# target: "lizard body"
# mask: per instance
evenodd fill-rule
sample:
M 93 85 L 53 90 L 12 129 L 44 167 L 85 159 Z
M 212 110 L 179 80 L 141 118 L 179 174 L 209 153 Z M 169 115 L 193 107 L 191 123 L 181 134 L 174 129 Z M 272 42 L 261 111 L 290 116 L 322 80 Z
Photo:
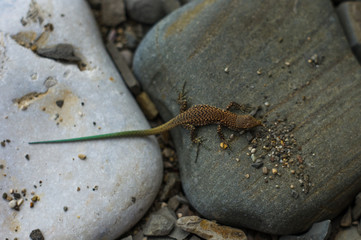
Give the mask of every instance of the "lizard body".
M 181 109 L 181 113 L 167 122 L 157 127 L 144 130 L 134 130 L 98 135 L 76 138 L 33 142 L 28 143 L 30 144 L 58 143 L 82 141 L 111 138 L 132 137 L 138 137 L 159 134 L 180 125 L 191 131 L 191 138 L 193 142 L 197 142 L 195 135 L 195 128 L 211 124 L 218 124 L 217 132 L 222 141 L 226 142 L 223 134 L 221 128 L 223 126 L 235 131 L 239 131 L 253 128 L 262 124 L 261 122 L 250 115 L 239 115 L 228 110 L 232 107 L 240 109 L 244 108 L 242 106 L 232 101 L 225 110 L 208 105 L 196 105 L 186 110 Z

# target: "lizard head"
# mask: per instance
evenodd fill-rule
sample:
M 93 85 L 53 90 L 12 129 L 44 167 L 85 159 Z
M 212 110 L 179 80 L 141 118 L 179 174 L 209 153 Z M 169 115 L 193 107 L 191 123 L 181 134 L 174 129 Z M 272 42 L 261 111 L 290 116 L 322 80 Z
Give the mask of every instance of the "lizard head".
M 237 128 L 240 129 L 250 129 L 257 126 L 263 125 L 261 121 L 257 119 L 250 115 L 237 115 L 236 122 Z

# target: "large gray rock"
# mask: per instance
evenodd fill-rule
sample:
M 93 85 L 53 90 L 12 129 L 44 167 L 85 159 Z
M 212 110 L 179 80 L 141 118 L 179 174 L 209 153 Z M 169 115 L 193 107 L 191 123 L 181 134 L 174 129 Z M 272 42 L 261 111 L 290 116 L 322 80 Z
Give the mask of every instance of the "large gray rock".
M 189 99 L 192 104 L 207 104 L 224 107 L 231 101 L 264 106 L 260 115 L 272 134 L 266 134 L 261 127 L 248 134 L 239 136 L 231 143 L 232 151 L 220 149 L 215 126 L 200 128 L 198 134 L 207 140 L 199 148 L 191 143 L 188 131 L 181 128 L 172 130 L 179 158 L 183 188 L 189 200 L 196 210 L 206 217 L 232 226 L 246 227 L 273 234 L 291 234 L 305 231 L 315 222 L 334 217 L 352 201 L 354 195 L 360 191 L 361 169 L 360 143 L 361 139 L 361 73 L 360 68 L 348 45 L 330 1 L 280 1 L 276 2 L 254 1 L 200 1 L 194 1 L 171 14 L 154 27 L 140 45 L 134 59 L 134 71 L 159 107 L 164 118 L 168 119 L 178 114 L 177 95 L 185 80 Z M 257 151 L 252 159 L 248 154 L 254 146 Z M 257 136 L 257 142 L 249 144 L 253 134 Z M 263 148 L 262 140 L 269 144 Z M 267 135 L 273 140 L 265 139 Z
M 17 0 L 15 1 L 0 1 L 0 150 L 0 194 L 6 199 L 0 198 L 0 235 L 2 239 L 29 239 L 29 235 L 39 238 L 42 234 L 45 239 L 113 239 L 126 231 L 140 219 L 152 203 L 158 191 L 162 178 L 162 160 L 158 144 L 154 137 L 134 139 L 119 139 L 63 144 L 39 145 L 28 145 L 29 141 L 75 137 L 133 129 L 145 129 L 149 126 L 104 49 L 95 21 L 85 1 Z M 74 51 L 67 51 L 70 55 L 75 54 L 82 59 L 82 63 L 62 62 L 54 60 L 54 54 L 45 59 L 31 50 L 42 48 L 50 49 L 64 43 L 73 46 Z M 55 56 L 59 49 L 55 47 Z M 49 30 L 44 30 L 45 24 Z

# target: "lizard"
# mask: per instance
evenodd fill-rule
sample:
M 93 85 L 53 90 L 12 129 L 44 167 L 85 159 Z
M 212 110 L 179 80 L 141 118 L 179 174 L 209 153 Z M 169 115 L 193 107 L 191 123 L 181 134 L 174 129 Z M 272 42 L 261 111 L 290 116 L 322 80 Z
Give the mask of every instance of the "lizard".
M 195 131 L 197 127 L 213 124 L 218 124 L 217 132 L 220 139 L 225 143 L 227 142 L 222 131 L 222 127 L 226 127 L 234 131 L 248 130 L 257 126 L 263 125 L 261 121 L 256 119 L 251 115 L 244 115 L 236 114 L 230 111 L 232 107 L 240 110 L 244 110 L 247 108 L 235 102 L 231 102 L 225 109 L 223 109 L 208 105 L 196 105 L 187 109 L 187 105 L 186 100 L 183 99 L 180 94 L 178 102 L 181 106 L 180 114 L 160 126 L 144 130 L 133 130 L 97 135 L 75 138 L 31 142 L 28 144 L 37 144 L 60 143 L 82 141 L 113 138 L 132 137 L 141 137 L 151 135 L 159 134 L 181 125 L 190 131 L 191 139 L 193 143 L 199 143 L 200 139 L 196 137 Z
M 180 113 L 176 116 L 160 126 L 149 129 L 141 130 L 133 130 L 97 135 L 75 138 L 52 140 L 29 142 L 29 144 L 42 144 L 59 143 L 83 141 L 114 138 L 135 137 L 142 137 L 152 135 L 160 134 L 180 125 L 189 130 L 192 142 L 199 144 L 202 140 L 200 138 L 196 138 L 196 127 L 199 127 L 212 124 L 218 124 L 217 131 L 219 137 L 223 142 L 225 146 L 227 146 L 227 142 L 222 131 L 222 126 L 223 126 L 235 131 L 241 131 L 250 129 L 260 125 L 264 126 L 261 121 L 253 117 L 254 113 L 257 113 L 257 108 L 254 112 L 247 115 L 242 115 L 236 114 L 230 111 L 231 108 L 235 108 L 244 112 L 248 110 L 249 106 L 239 104 L 235 102 L 230 102 L 226 108 L 227 109 L 221 109 L 213 106 L 202 104 L 204 105 L 196 105 L 188 109 L 185 89 L 186 82 L 183 87 L 178 96 L 177 101 L 180 106 Z

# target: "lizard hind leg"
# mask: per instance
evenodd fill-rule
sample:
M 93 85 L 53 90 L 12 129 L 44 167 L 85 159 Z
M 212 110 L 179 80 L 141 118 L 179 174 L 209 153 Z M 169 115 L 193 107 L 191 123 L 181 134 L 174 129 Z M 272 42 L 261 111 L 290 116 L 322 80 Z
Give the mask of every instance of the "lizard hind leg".
M 227 111 L 230 111 L 232 107 L 233 108 L 237 110 L 239 110 L 243 113 L 246 113 L 251 111 L 252 109 L 250 105 L 248 104 L 239 104 L 235 102 L 231 101 L 233 102 L 230 102 L 226 108 Z
M 204 141 L 203 140 L 203 139 L 199 137 L 196 137 L 196 127 L 190 124 L 187 124 L 182 126 L 191 132 L 190 133 L 191 141 L 194 143 L 199 144 Z

